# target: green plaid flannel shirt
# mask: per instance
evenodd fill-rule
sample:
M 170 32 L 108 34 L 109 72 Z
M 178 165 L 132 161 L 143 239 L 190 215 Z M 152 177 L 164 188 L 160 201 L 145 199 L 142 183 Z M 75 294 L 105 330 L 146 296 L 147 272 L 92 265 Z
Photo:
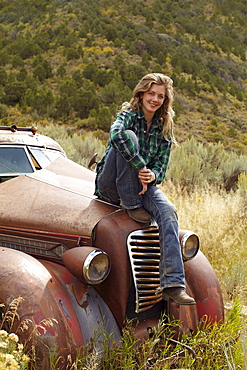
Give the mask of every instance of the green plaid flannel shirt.
M 135 112 L 131 110 L 125 110 L 118 113 L 116 120 L 112 125 L 110 131 L 110 138 L 106 148 L 104 157 L 98 162 L 96 171 L 97 173 L 96 178 L 103 168 L 107 154 L 112 147 L 119 151 L 128 162 L 129 162 L 138 170 L 145 166 L 154 172 L 156 176 L 155 184 L 161 183 L 165 176 L 168 164 L 172 141 L 164 138 L 162 134 L 162 126 L 159 120 L 154 117 L 149 133 L 147 135 L 147 123 L 143 111 Z M 139 141 L 139 153 L 136 149 L 126 130 L 132 130 L 136 135 Z M 95 194 L 97 195 L 97 185 Z

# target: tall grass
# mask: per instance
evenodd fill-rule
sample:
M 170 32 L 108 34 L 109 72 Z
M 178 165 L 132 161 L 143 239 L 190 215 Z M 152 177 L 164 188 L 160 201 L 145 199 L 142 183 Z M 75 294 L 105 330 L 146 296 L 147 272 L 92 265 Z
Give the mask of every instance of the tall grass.
M 107 337 L 103 344 L 103 352 L 99 352 L 97 343 L 91 343 L 87 346 L 85 356 L 79 356 L 70 369 L 73 370 L 153 370 L 174 369 L 193 369 L 197 370 L 210 369 L 243 369 L 244 357 L 242 344 L 243 340 L 239 340 L 243 326 L 240 314 L 240 306 L 236 301 L 224 324 L 216 324 L 212 327 L 202 325 L 194 335 L 186 335 L 179 341 L 173 340 L 173 329 L 174 325 L 179 323 L 172 322 L 163 324 L 162 318 L 158 328 L 150 337 L 144 341 L 139 342 L 130 323 L 123 329 L 122 344 L 116 343 L 110 349 L 107 345 Z
M 246 288 L 247 284 L 247 250 L 246 246 L 247 234 L 247 220 L 246 199 L 243 193 L 239 190 L 230 193 L 214 188 L 196 188 L 193 192 L 187 193 L 174 186 L 170 181 L 161 187 L 164 192 L 174 203 L 178 211 L 180 228 L 189 229 L 195 232 L 199 235 L 201 243 L 201 249 L 212 265 L 220 281 L 225 301 L 237 298 L 247 302 Z

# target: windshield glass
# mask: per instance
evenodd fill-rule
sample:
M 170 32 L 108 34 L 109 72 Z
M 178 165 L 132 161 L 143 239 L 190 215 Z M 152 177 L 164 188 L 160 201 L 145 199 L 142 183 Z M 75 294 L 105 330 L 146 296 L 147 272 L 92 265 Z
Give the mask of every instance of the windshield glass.
M 36 161 L 39 165 L 41 168 L 45 168 L 47 166 L 57 158 L 63 154 L 60 152 L 53 150 L 42 148 L 29 147 L 29 149 Z
M 0 147 L 0 174 L 29 173 L 34 172 L 33 168 L 30 162 L 26 152 L 24 148 L 22 147 L 6 147 L 2 146 L 4 147 Z

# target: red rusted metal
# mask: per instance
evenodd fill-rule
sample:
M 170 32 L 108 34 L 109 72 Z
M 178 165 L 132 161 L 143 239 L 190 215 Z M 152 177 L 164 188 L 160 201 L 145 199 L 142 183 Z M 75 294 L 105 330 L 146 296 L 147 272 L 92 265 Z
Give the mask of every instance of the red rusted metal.
M 224 307 L 223 300 L 219 283 L 218 279 L 211 265 L 207 259 L 200 250 L 194 259 L 188 261 L 184 264 L 185 268 L 186 280 L 196 301 L 196 306 L 199 320 L 204 319 L 206 314 L 207 320 L 209 323 L 220 322 L 224 322 Z
M 21 252 L 6 248 L 0 248 L 0 280 L 1 286 L 0 301 L 7 305 L 13 299 L 20 296 L 25 300 L 20 304 L 18 312 L 19 318 L 13 328 L 20 337 L 22 342 L 30 347 L 35 344 L 37 359 L 37 369 L 49 369 L 49 351 L 57 351 L 61 357 L 59 366 L 66 366 L 66 359 L 69 354 L 74 358 L 78 347 L 92 340 L 95 334 L 99 335 L 104 332 L 111 334 L 119 341 L 120 332 L 115 320 L 106 304 L 93 288 L 80 283 L 65 267 L 48 261 L 41 261 Z M 19 325 L 26 319 L 30 320 L 28 330 L 19 330 Z M 54 319 L 53 326 L 46 325 L 43 319 Z M 80 291 L 80 300 L 76 300 L 77 295 L 74 290 Z
M 103 218 L 97 225 L 95 231 L 95 236 L 94 245 L 109 254 L 111 259 L 111 270 L 109 275 L 103 283 L 96 287 L 96 289 L 101 295 L 112 311 L 120 327 L 123 327 L 126 317 L 125 316 L 131 280 L 131 275 L 130 264 L 126 244 L 127 237 L 132 230 L 144 228 L 148 226 L 144 224 L 139 224 L 129 218 L 126 212 L 119 210 L 119 211 L 111 214 Z
M 92 190 L 93 185 L 91 182 L 91 193 L 87 196 L 88 189 L 84 184 L 88 185 L 87 182 L 73 180 L 69 177 L 63 176 L 57 177 L 53 174 L 47 173 L 46 170 L 41 170 L 31 177 L 27 176 L 20 176 L 11 180 L 1 184 L 0 200 L 1 204 L 0 213 L 1 226 L 29 229 L 40 231 L 62 233 L 76 235 L 91 236 L 94 227 L 98 221 L 108 214 L 115 211 L 117 208 L 108 204 L 93 199 Z M 44 175 L 48 175 L 49 182 L 42 182 Z

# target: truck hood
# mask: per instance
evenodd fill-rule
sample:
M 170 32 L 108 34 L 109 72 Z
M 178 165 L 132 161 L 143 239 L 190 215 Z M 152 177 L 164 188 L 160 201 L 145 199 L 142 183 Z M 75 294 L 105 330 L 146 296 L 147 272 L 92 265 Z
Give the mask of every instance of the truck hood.
M 0 184 L 0 226 L 4 227 L 56 233 L 91 236 L 92 230 L 99 220 L 111 213 L 119 210 L 119 208 L 96 199 L 94 195 L 94 188 L 95 174 L 91 171 L 73 162 L 66 158 L 61 157 L 44 169 L 35 172 L 31 174 L 19 176 Z

